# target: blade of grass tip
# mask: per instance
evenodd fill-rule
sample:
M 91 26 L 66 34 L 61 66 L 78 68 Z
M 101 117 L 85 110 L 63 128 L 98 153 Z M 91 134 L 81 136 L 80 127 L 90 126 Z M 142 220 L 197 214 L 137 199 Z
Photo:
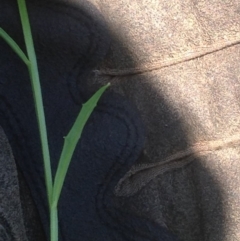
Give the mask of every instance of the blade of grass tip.
M 27 57 L 15 41 L 1 28 L 0 29 L 0 38 L 1 36 L 12 49 L 20 58 L 28 67 L 30 63 Z
M 85 104 L 83 104 L 82 108 L 75 122 L 67 136 L 65 138 L 63 147 L 58 166 L 54 181 L 52 200 L 53 200 L 52 204 L 53 208 L 57 206 L 60 195 L 62 188 L 66 175 L 70 162 L 76 146 L 81 136 L 84 127 L 86 123 L 97 104 L 97 103 L 104 92 L 110 85 L 111 84 L 107 84 L 99 89 Z
M 52 188 L 52 176 L 50 158 L 48 143 L 46 126 L 45 117 L 42 98 L 41 87 L 40 83 L 37 63 L 32 36 L 30 24 L 25 0 L 18 0 L 18 6 L 22 25 L 24 38 L 26 46 L 27 52 L 28 57 L 30 62 L 29 71 L 31 82 L 33 92 L 35 107 L 37 117 L 40 136 L 43 156 L 44 168 L 46 186 L 49 206 L 51 202 Z

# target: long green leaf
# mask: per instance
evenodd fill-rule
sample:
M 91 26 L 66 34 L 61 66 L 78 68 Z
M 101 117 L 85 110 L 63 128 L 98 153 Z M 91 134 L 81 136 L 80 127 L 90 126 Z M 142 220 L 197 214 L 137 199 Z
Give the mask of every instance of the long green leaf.
M 15 41 L 1 28 L 0 29 L 0 37 L 2 37 L 13 50 L 21 59 L 28 67 L 30 63 L 30 62 L 27 57 Z
M 29 69 L 30 78 L 33 92 L 35 106 L 38 123 L 39 130 L 43 156 L 44 164 L 45 181 L 47 190 L 48 202 L 50 207 L 51 202 L 52 188 L 53 187 L 52 180 L 52 176 L 50 158 L 48 142 L 46 126 L 43 104 L 41 88 L 39 77 L 37 62 L 33 41 L 32 36 L 30 24 L 25 0 L 18 0 L 18 6 L 22 25 L 24 38 L 26 46 L 28 58 L 30 62 Z
M 56 175 L 54 180 L 53 193 L 52 197 L 53 197 L 52 207 L 56 207 L 58 203 L 59 198 L 62 188 L 66 175 L 70 162 L 76 146 L 81 136 L 84 127 L 91 114 L 96 106 L 98 101 L 104 92 L 109 86 L 111 84 L 107 84 L 101 88 L 84 104 L 83 105 L 81 110 L 75 122 L 67 136 L 66 136 L 64 140 L 64 144 L 57 170 Z

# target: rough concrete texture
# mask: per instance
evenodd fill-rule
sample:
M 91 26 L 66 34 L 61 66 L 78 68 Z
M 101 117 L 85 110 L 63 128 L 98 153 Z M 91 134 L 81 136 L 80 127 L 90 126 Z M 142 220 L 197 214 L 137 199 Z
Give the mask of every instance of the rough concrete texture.
M 0 188 L 0 241 L 27 241 L 27 238 L 23 221 L 23 216 L 20 198 L 18 178 L 15 162 L 8 142 L 4 132 L 0 126 Z
M 97 81 L 102 83 L 110 81 L 114 89 L 123 94 L 137 105 L 141 113 L 147 129 L 147 136 L 145 153 L 146 157 L 140 165 L 134 166 L 122 184 L 121 205 L 144 216 L 149 217 L 166 226 L 184 240 L 212 241 L 216 240 L 225 241 L 240 240 L 240 166 L 239 162 L 240 122 L 240 107 L 239 103 L 240 83 L 240 2 L 232 0 L 228 1 L 215 0 L 210 2 L 189 0 L 185 1 L 178 0 L 162 1 L 136 1 L 124 0 L 116 2 L 105 0 L 94 1 L 104 15 L 115 38 L 112 43 L 111 50 L 104 64 L 99 68 Z
M 93 86 L 108 82 L 112 83 L 112 88 L 134 102 L 140 111 L 146 127 L 147 133 L 145 152 L 145 158 L 139 161 L 139 165 L 135 165 L 122 182 L 122 192 L 115 192 L 120 197 L 116 199 L 121 207 L 158 222 L 172 231 L 185 241 L 227 241 L 240 240 L 240 166 L 239 162 L 240 124 L 240 107 L 239 103 L 240 83 L 240 2 L 236 0 L 214 0 L 210 2 L 202 0 L 189 0 L 185 1 L 177 0 L 121 0 L 117 1 L 105 0 L 90 0 L 105 17 L 113 38 L 110 51 L 103 64 L 95 71 L 96 76 L 92 81 Z M 65 1 L 71 4 L 78 4 L 81 0 Z

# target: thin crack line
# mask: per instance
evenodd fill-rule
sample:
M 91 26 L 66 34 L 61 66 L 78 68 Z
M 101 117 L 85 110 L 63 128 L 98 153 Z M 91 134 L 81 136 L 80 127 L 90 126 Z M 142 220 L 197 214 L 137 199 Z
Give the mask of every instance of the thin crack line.
M 235 40 L 231 41 L 222 41 L 215 45 L 210 47 L 208 46 L 204 47 L 200 47 L 201 51 L 187 52 L 182 56 L 178 58 L 169 59 L 153 63 L 146 64 L 131 68 L 121 69 L 112 69 L 94 70 L 95 74 L 99 75 L 110 76 L 120 76 L 131 75 L 140 74 L 151 71 L 160 69 L 171 66 L 191 60 L 213 53 L 217 52 L 224 49 L 240 44 L 240 39 Z

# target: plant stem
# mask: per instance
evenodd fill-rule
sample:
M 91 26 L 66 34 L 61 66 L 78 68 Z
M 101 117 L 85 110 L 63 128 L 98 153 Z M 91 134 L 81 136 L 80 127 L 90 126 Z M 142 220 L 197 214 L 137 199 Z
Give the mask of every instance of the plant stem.
M 81 136 L 84 127 L 92 112 L 96 106 L 98 101 L 105 90 L 108 88 L 109 84 L 106 85 L 99 89 L 83 106 L 73 126 L 65 139 L 63 148 L 57 170 L 53 187 L 53 182 L 50 159 L 46 125 L 40 81 L 37 62 L 28 14 L 25 0 L 17 0 L 26 48 L 27 52 L 27 57 L 10 36 L 2 29 L 0 27 L 0 34 L 25 63 L 27 65 L 30 77 L 36 113 L 41 143 L 44 166 L 45 184 L 46 185 L 50 219 L 50 241 L 58 241 L 58 211 L 57 207 L 62 188 L 70 162 L 76 146 Z
M 37 118 L 40 136 L 42 150 L 44 165 L 45 181 L 47 192 L 49 208 L 50 208 L 52 196 L 52 187 L 53 189 L 52 176 L 50 158 L 48 143 L 47 133 L 46 126 L 45 117 L 42 98 L 41 87 L 40 83 L 37 63 L 32 36 L 30 24 L 27 9 L 25 0 L 18 0 L 18 6 L 22 25 L 23 31 L 27 52 L 28 58 L 30 62 L 28 66 L 29 73 L 33 92 L 35 107 Z
M 50 209 L 50 240 L 53 241 L 58 241 L 58 213 L 57 206 L 51 206 Z

